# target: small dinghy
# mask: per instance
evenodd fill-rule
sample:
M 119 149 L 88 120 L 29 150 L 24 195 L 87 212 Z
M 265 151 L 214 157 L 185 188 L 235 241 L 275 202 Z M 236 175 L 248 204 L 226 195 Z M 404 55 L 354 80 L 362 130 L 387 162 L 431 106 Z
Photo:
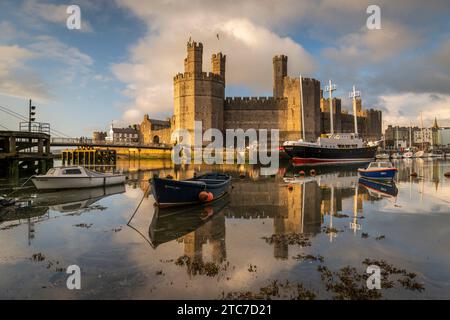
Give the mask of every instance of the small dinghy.
M 125 183 L 126 176 L 122 174 L 103 173 L 92 171 L 81 166 L 72 166 L 70 167 L 56 167 L 51 169 L 44 175 L 37 175 L 32 177 L 31 179 L 33 183 L 38 190 L 67 189 L 87 188 L 107 186 Z
M 153 194 L 157 205 L 161 208 L 184 205 L 189 205 L 210 202 L 223 196 L 228 190 L 232 177 L 226 174 L 214 173 L 209 173 L 189 179 L 180 181 L 176 180 L 153 177 L 151 181 Z
M 360 176 L 367 179 L 382 180 L 393 180 L 398 168 L 393 167 L 391 162 L 371 162 L 366 169 L 361 168 L 357 170 Z

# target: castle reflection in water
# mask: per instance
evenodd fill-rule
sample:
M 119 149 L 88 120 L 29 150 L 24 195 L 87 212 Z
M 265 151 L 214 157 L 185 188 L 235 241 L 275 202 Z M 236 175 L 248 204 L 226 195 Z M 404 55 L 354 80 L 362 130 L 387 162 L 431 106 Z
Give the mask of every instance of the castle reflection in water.
M 259 176 L 259 168 L 248 166 L 225 166 L 215 166 L 213 170 L 229 173 L 234 177 L 228 204 L 218 212 L 214 212 L 213 216 L 208 222 L 201 225 L 196 229 L 177 239 L 180 244 L 184 244 L 184 255 L 188 257 L 193 261 L 201 262 L 205 260 L 220 263 L 226 260 L 226 221 L 230 219 L 271 219 L 273 223 L 273 233 L 277 235 L 289 233 L 301 233 L 313 236 L 322 232 L 322 227 L 327 227 L 331 230 L 328 234 L 331 242 L 337 235 L 333 229 L 333 216 L 340 213 L 343 207 L 342 203 L 344 199 L 353 198 L 353 209 L 347 215 L 353 215 L 349 226 L 355 232 L 361 228 L 359 218 L 363 210 L 363 202 L 370 199 L 375 200 L 364 187 L 358 186 L 358 178 L 355 168 L 338 170 L 331 168 L 329 172 L 325 171 L 318 171 L 316 176 L 299 177 L 298 169 L 288 166 L 280 169 L 277 175 L 269 177 Z M 195 172 L 204 172 L 213 169 L 206 166 L 185 166 L 173 168 L 163 168 L 149 172 L 142 172 L 139 186 L 145 191 L 147 185 L 146 181 L 155 173 L 162 177 L 168 174 L 175 175 L 174 179 L 182 179 L 192 177 Z M 278 259 L 288 259 L 289 255 L 288 243 L 278 242 L 274 244 L 274 257 Z M 323 225 L 328 215 L 327 226 Z M 188 268 L 189 272 L 196 272 Z M 204 257 L 206 251 L 209 255 Z
M 49 211 L 66 212 L 85 210 L 103 198 L 135 189 L 148 190 L 150 178 L 155 174 L 164 177 L 170 174 L 176 179 L 190 178 L 196 173 L 211 171 L 227 172 L 233 176 L 232 188 L 225 204 L 207 206 L 187 213 L 192 218 L 184 224 L 186 219 L 182 215 L 177 222 L 171 221 L 176 215 L 164 219 L 158 230 L 159 241 L 156 247 L 165 243 L 175 241 L 184 247 L 184 253 L 191 261 L 202 262 L 210 261 L 219 264 L 227 260 L 226 235 L 226 226 L 234 223 L 241 219 L 264 219 L 273 225 L 273 234 L 302 233 L 312 237 L 324 231 L 331 242 L 338 234 L 332 224 L 343 214 L 349 217 L 347 227 L 355 233 L 363 233 L 362 218 L 365 202 L 389 198 L 395 199 L 397 188 L 378 190 L 373 185 L 361 183 L 355 167 L 337 168 L 316 168 L 316 174 L 312 177 L 307 168 L 305 176 L 299 174 L 300 168 L 295 168 L 287 164 L 283 164 L 275 176 L 260 176 L 258 167 L 247 165 L 217 165 L 213 166 L 199 165 L 173 166 L 170 161 L 150 161 L 119 161 L 116 167 L 107 169 L 127 172 L 128 179 L 127 187 L 119 190 L 91 190 L 57 194 L 39 195 L 30 202 L 33 207 L 23 213 L 30 227 L 47 215 Z M 409 162 L 405 161 L 394 163 L 399 169 L 396 181 L 398 185 L 403 184 L 418 185 L 423 196 L 426 182 L 426 193 L 437 192 L 446 163 L 438 161 L 424 161 L 420 159 Z M 282 242 L 274 242 L 273 247 L 273 256 L 277 259 L 289 259 L 289 245 Z M 17 222 L 18 210 L 12 215 L 3 215 L 3 223 L 7 222 L 13 224 Z M 144 214 L 148 222 L 151 236 L 152 220 L 158 215 Z M 198 271 L 195 267 L 188 266 L 188 272 L 193 275 Z M 419 179 L 409 176 L 412 171 L 419 173 Z M 153 197 L 146 193 L 146 201 L 153 202 Z M 171 228 L 177 226 L 175 237 Z M 204 214 L 208 219 L 197 219 Z M 34 231 L 29 236 L 30 243 Z

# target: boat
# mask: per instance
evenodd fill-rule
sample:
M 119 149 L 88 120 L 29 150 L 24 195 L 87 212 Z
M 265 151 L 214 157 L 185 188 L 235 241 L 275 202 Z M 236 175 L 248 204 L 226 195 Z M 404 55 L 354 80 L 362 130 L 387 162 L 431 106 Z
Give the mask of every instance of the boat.
M 402 159 L 403 157 L 403 155 L 402 154 L 397 152 L 398 153 L 393 153 L 391 157 L 393 158 L 391 159 Z
M 378 159 L 389 159 L 390 157 L 390 155 L 386 153 L 379 153 L 381 154 L 376 154 L 375 158 Z
M 412 158 L 414 155 L 414 153 L 410 151 L 406 152 L 403 154 L 404 159 L 405 158 Z
M 367 179 L 384 180 L 392 180 L 397 172 L 397 168 L 393 167 L 392 162 L 371 162 L 367 168 L 359 168 L 358 171 L 359 176 Z
M 225 210 L 230 202 L 230 198 L 228 193 L 216 201 L 192 207 L 181 207 L 167 208 L 163 209 L 156 207 L 149 229 L 149 237 L 151 246 L 156 249 L 160 245 L 172 241 L 188 234 L 196 230 L 209 221 L 211 221 L 216 218 L 219 214 Z
M 425 157 L 425 152 L 421 150 L 420 150 L 416 152 L 413 157 L 416 158 L 421 158 Z
M 300 165 L 311 164 L 349 163 L 354 163 L 369 162 L 373 160 L 377 151 L 378 145 L 366 145 L 355 133 L 343 133 L 339 134 L 327 134 L 317 139 L 317 142 L 306 142 L 302 140 L 294 141 L 287 141 L 283 143 L 283 149 L 290 157 L 294 164 Z
M 330 81 L 328 86 L 324 89 L 329 92 L 330 129 L 330 133 L 318 137 L 316 142 L 307 142 L 305 139 L 306 136 L 304 122 L 303 125 L 303 139 L 296 141 L 285 141 L 282 146 L 284 150 L 292 160 L 295 165 L 323 164 L 344 163 L 354 163 L 369 162 L 374 159 L 378 148 L 378 142 L 365 144 L 359 136 L 357 122 L 357 103 L 356 98 L 360 96 L 360 92 L 355 90 L 355 85 L 349 97 L 353 98 L 354 124 L 354 133 L 334 133 L 333 117 L 332 92 L 336 89 L 336 85 Z M 302 112 L 302 120 L 304 118 Z M 301 99 L 304 97 L 301 94 Z
M 152 191 L 156 204 L 162 208 L 185 205 L 194 205 L 213 201 L 221 197 L 227 193 L 231 180 L 231 176 L 226 174 L 216 173 L 207 173 L 207 174 L 196 176 L 190 179 L 180 181 L 171 179 L 154 177 L 151 179 Z
M 444 153 L 440 150 L 434 150 L 432 151 L 428 154 L 429 159 L 430 158 L 444 158 Z
M 126 179 L 126 176 L 122 174 L 102 173 L 90 170 L 82 166 L 71 166 L 67 167 L 57 167 L 49 169 L 45 175 L 37 175 L 30 177 L 37 190 L 69 189 L 88 188 L 115 185 L 124 183 Z
M 398 193 L 398 190 L 394 182 L 386 183 L 387 182 L 374 181 L 369 179 L 361 178 L 357 182 L 368 190 L 370 196 L 380 199 L 381 198 L 389 198 L 396 197 Z

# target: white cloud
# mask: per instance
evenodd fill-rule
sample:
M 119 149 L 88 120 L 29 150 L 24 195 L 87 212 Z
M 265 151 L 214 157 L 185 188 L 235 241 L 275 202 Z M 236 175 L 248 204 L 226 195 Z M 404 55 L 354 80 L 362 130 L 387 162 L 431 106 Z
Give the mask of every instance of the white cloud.
M 66 22 L 69 15 L 66 11 L 70 3 L 62 5 L 57 5 L 48 3 L 38 2 L 35 0 L 28 0 L 23 4 L 22 12 L 30 19 L 29 23 L 32 23 L 36 25 L 40 25 L 41 21 L 57 24 L 66 29 Z M 92 26 L 85 18 L 83 14 L 83 9 L 81 8 L 81 29 L 78 31 L 85 32 L 92 32 L 93 30 Z
M 387 110 L 383 112 L 383 119 L 385 124 L 402 125 L 409 126 L 412 119 L 413 125 L 420 126 L 420 112 L 422 112 L 424 124 L 425 128 L 431 126 L 436 116 L 439 126 L 450 126 L 450 94 L 445 95 L 441 94 L 419 93 L 405 93 L 403 94 L 399 94 L 381 95 L 379 98 L 379 104 Z
M 418 45 L 421 40 L 420 36 L 415 33 L 410 29 L 402 25 L 393 22 L 383 21 L 382 29 L 378 30 L 369 30 L 364 26 L 357 32 L 346 35 L 336 41 L 335 46 L 325 48 L 322 53 L 326 59 L 330 59 L 341 64 L 345 63 L 347 67 L 355 66 L 360 67 L 373 63 L 379 63 L 386 59 L 402 53 L 414 46 Z
M 16 97 L 34 97 L 39 100 L 46 100 L 50 98 L 47 86 L 36 74 L 27 69 L 26 64 L 28 60 L 36 58 L 36 54 L 29 50 L 19 46 L 16 45 L 12 46 L 0 46 L 0 93 L 3 94 Z
M 296 77 L 301 72 L 309 76 L 315 68 L 314 59 L 297 43 L 290 38 L 278 35 L 268 27 L 277 21 L 282 22 L 284 17 L 292 17 L 293 13 L 284 6 L 279 6 L 279 11 L 274 4 L 264 7 L 257 0 L 233 5 L 229 4 L 225 5 L 218 2 L 175 2 L 159 1 L 145 2 L 129 0 L 118 0 L 119 5 L 129 9 L 147 24 L 148 32 L 130 51 L 129 61 L 113 65 L 112 69 L 117 78 L 128 85 L 124 93 L 133 98 L 133 104 L 128 108 L 138 110 L 142 113 L 148 112 L 154 117 L 163 117 L 173 114 L 173 76 L 184 69 L 183 61 L 186 54 L 186 43 L 189 37 L 203 44 L 204 51 L 203 60 L 203 71 L 210 71 L 210 62 L 211 54 L 220 51 L 227 55 L 226 76 L 227 86 L 234 85 L 245 86 L 257 95 L 272 91 L 272 57 L 277 54 L 287 54 L 289 58 L 288 63 L 288 73 Z M 254 13 L 253 9 L 264 18 L 258 20 L 253 18 Z M 215 37 L 219 33 L 219 40 Z M 267 19 L 271 15 L 273 19 Z
M 59 74 L 54 77 L 59 77 L 58 82 L 63 81 L 70 84 L 77 80 L 81 86 L 93 77 L 91 68 L 94 63 L 93 59 L 88 55 L 82 52 L 77 48 L 64 43 L 53 37 L 44 35 L 33 38 L 36 40 L 27 47 L 34 51 L 39 59 L 50 59 L 53 63 L 57 62 L 64 66 L 63 68 L 59 68 Z

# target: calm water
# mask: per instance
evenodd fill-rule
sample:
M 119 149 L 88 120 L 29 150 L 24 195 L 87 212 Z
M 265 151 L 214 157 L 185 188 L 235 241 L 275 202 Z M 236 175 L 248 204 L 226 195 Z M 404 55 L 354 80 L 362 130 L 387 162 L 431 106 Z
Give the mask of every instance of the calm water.
M 216 166 L 214 170 L 228 172 L 235 177 L 230 195 L 212 205 L 171 214 L 156 212 L 153 196 L 148 194 L 148 179 L 155 173 L 164 176 L 170 174 L 177 179 L 191 177 L 193 173 L 213 170 L 205 166 L 173 167 L 169 161 L 118 162 L 116 170 L 127 172 L 129 179 L 126 185 L 102 189 L 39 193 L 29 190 L 15 194 L 20 200 L 20 207 L 0 210 L 0 299 L 28 298 L 75 299 L 103 298 L 124 299 L 159 298 L 200 298 L 215 299 L 232 292 L 258 292 L 273 281 L 301 284 L 320 298 L 332 298 L 336 296 L 325 284 L 317 267 L 322 265 L 337 273 L 344 266 L 355 267 L 358 272 L 365 273 L 364 258 L 381 260 L 418 275 L 413 279 L 424 286 L 424 291 L 409 290 L 397 283 L 392 289 L 382 289 L 382 298 L 450 299 L 450 179 L 444 177 L 444 173 L 450 170 L 450 160 L 399 160 L 394 163 L 400 169 L 394 186 L 376 186 L 359 182 L 355 168 L 317 168 L 316 176 L 299 177 L 298 170 L 285 163 L 276 176 L 268 177 L 259 176 L 259 169 L 251 166 Z M 80 266 L 82 273 L 82 290 L 67 290 L 65 267 L 73 264 Z M 263 237 L 290 235 L 306 237 L 308 245 L 283 241 L 268 242 Z M 295 257 L 301 254 L 321 255 L 324 261 L 301 260 Z M 9 181 L 1 180 L 1 188 L 9 187 Z M 410 171 L 418 172 L 418 177 L 410 178 Z M 133 218 L 129 221 L 143 197 L 142 202 Z

